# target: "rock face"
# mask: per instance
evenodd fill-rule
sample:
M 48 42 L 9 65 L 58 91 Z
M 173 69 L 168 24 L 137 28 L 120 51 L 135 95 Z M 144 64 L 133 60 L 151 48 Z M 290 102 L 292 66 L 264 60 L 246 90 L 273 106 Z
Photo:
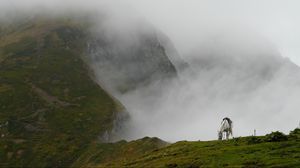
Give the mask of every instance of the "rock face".
M 99 82 L 106 88 L 113 92 L 124 93 L 135 88 L 148 84 L 156 80 L 161 80 L 165 78 L 176 76 L 176 69 L 168 57 L 165 49 L 157 37 L 157 33 L 141 28 L 136 28 L 133 33 L 123 34 L 116 34 L 113 38 L 107 37 L 101 33 L 96 33 L 88 43 L 88 50 L 89 62 Z M 125 38 L 129 41 L 124 41 Z
M 186 61 L 182 59 L 180 55 L 172 42 L 167 36 L 162 33 L 157 33 L 159 34 L 158 38 L 161 44 L 164 46 L 166 54 L 167 54 L 170 60 L 175 67 L 178 73 L 182 72 L 188 68 L 189 66 L 189 65 Z

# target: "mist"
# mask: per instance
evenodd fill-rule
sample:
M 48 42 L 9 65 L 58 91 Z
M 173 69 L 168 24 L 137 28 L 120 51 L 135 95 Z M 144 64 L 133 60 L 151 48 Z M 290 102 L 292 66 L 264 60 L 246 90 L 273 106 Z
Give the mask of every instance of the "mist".
M 138 1 L 131 1 L 132 5 L 149 20 L 171 38 L 182 58 L 190 65 L 189 69 L 179 73 L 179 81 L 175 80 L 166 83 L 162 86 L 157 82 L 148 87 L 121 96 L 120 100 L 125 104 L 132 117 L 127 126 L 129 131 L 127 138 L 136 138 L 144 136 L 156 136 L 170 141 L 185 140 L 201 140 L 216 139 L 216 135 L 221 119 L 229 116 L 234 122 L 234 136 L 246 136 L 253 135 L 254 128 L 259 136 L 278 130 L 286 133 L 298 126 L 300 116 L 297 111 L 300 107 L 296 101 L 299 96 L 299 69 L 294 63 L 299 64 L 299 28 L 300 22 L 296 19 L 299 14 L 296 9 L 300 4 L 295 1 L 228 1 L 224 2 L 216 1 Z
M 234 136 L 252 136 L 255 128 L 257 135 L 263 135 L 278 130 L 287 133 L 291 130 L 297 127 L 299 120 L 299 114 L 298 110 L 300 107 L 296 100 L 300 93 L 299 85 L 300 81 L 299 68 L 287 59 L 282 57 L 272 45 L 264 45 L 261 48 L 261 43 L 268 44 L 268 41 L 265 41 L 258 37 L 246 37 L 242 34 L 237 35 L 236 31 L 235 34 L 227 34 L 232 38 L 227 38 L 209 43 L 209 39 L 190 55 L 186 61 L 189 63 L 190 67 L 184 71 L 179 73 L 179 80 L 170 81 L 162 85 L 158 82 L 153 84 L 147 88 L 143 88 L 121 96 L 120 100 L 125 104 L 131 115 L 132 120 L 127 126 L 129 131 L 127 138 L 135 138 L 145 136 L 157 136 L 167 140 L 173 141 L 184 140 L 211 140 L 216 139 L 220 123 L 224 117 L 230 117 L 234 123 Z
M 299 1 L 273 1 L 269 0 L 261 1 L 199 1 L 194 0 L 186 1 L 175 0 L 155 1 L 146 0 L 104 1 L 40 1 L 29 0 L 20 2 L 0 0 L 1 18 L 8 20 L 13 16 L 6 13 L 13 13 L 17 16 L 21 14 L 62 15 L 70 12 L 74 14 L 85 12 L 99 12 L 106 20 L 95 14 L 94 22 L 98 23 L 93 30 L 96 34 L 104 31 L 106 38 L 115 43 L 122 49 L 139 44 L 133 34 L 142 29 L 142 32 L 153 31 L 148 27 L 155 27 L 157 31 L 167 35 L 173 43 L 175 48 L 166 49 L 171 61 L 179 55 L 189 66 L 182 70 L 177 68 L 178 77 L 167 80 L 154 80 L 149 85 L 124 93 L 119 93 L 111 88 L 113 84 L 110 80 L 101 83 L 103 74 L 98 64 L 91 64 L 100 85 L 109 89 L 116 98 L 125 106 L 130 117 L 124 124 L 118 139 L 135 139 L 147 136 L 155 136 L 168 141 L 191 140 L 205 140 L 216 139 L 221 120 L 225 117 L 230 117 L 233 121 L 233 132 L 235 137 L 252 135 L 254 128 L 261 135 L 278 130 L 286 133 L 298 126 L 300 118 L 300 105 L 297 101 L 300 96 L 300 69 L 296 64 L 300 65 L 299 49 L 300 39 L 300 21 L 297 21 Z M 117 76 L 114 72 L 105 72 L 105 76 Z

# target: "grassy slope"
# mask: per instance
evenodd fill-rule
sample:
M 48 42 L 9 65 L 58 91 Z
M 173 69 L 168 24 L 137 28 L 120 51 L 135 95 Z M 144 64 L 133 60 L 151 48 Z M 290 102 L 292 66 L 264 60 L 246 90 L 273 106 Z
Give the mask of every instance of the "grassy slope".
M 143 154 L 139 154 L 123 160 L 114 155 L 112 151 L 111 157 L 116 159 L 107 161 L 97 165 L 97 167 L 187 167 L 191 168 L 204 167 L 288 167 L 288 168 L 300 166 L 300 130 L 298 130 L 297 138 L 290 136 L 288 140 L 277 142 L 268 142 L 264 141 L 265 137 L 248 137 L 238 138 L 227 141 L 197 141 L 193 142 L 183 141 L 172 144 L 165 147 L 153 150 L 149 150 Z M 87 168 L 91 165 L 87 164 Z M 139 149 L 137 146 L 136 150 Z
M 72 166 L 75 167 L 95 167 L 101 163 L 109 163 L 104 167 L 110 167 L 114 165 L 110 163 L 119 162 L 123 162 L 127 160 L 129 160 L 135 157 L 144 155 L 148 152 L 158 149 L 167 145 L 169 144 L 157 138 L 153 138 L 145 137 L 145 138 L 129 142 L 124 141 L 120 141 L 115 143 L 95 143 L 89 146 L 85 153 L 83 153 L 80 157 Z
M 86 37 L 85 31 L 78 24 L 66 19 L 52 20 L 42 20 L 24 21 L 15 25 L 13 24 L 5 27 L 1 27 L 0 39 L 0 125 L 4 126 L 0 128 L 0 132 L 3 136 L 0 140 L 0 166 L 28 166 L 43 167 L 48 166 L 53 167 L 70 165 L 85 150 L 89 143 L 97 139 L 100 134 L 112 127 L 114 116 L 120 109 L 118 103 L 114 100 L 91 79 L 88 68 L 81 59 L 85 46 L 84 42 Z

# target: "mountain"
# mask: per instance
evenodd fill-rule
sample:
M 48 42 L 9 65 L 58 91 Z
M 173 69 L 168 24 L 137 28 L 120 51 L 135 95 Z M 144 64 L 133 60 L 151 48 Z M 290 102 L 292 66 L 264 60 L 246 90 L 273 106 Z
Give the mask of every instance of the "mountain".
M 1 29 L 1 60 L 0 65 L 1 73 L 0 77 L 1 85 L 0 99 L 1 109 L 0 119 L 2 126 L 5 122 L 6 126 L 1 128 L 1 163 L 5 166 L 32 166 L 43 167 L 47 166 L 54 167 L 69 165 L 83 149 L 84 146 L 92 141 L 97 140 L 99 136 L 107 130 L 111 130 L 116 114 L 124 112 L 124 107 L 97 84 L 89 74 L 91 69 L 84 63 L 81 57 L 84 50 L 84 31 L 74 22 L 62 20 L 29 20 L 19 24 L 13 24 Z
M 0 162 L 2 167 L 62 167 L 69 166 L 83 154 L 87 153 L 93 143 L 98 143 L 111 140 L 123 119 L 128 117 L 125 107 L 112 95 L 116 92 L 120 93 L 151 82 L 151 80 L 176 75 L 176 70 L 166 54 L 163 47 L 157 40 L 155 34 L 143 34 L 139 32 L 130 32 L 139 40 L 138 44 L 121 47 L 117 41 L 107 39 L 104 31 L 95 33 L 92 30 L 96 24 L 87 17 L 58 16 L 52 17 L 41 17 L 35 16 L 20 16 L 11 20 L 1 21 L 0 32 L 0 129 L 1 136 L 0 141 Z M 115 73 L 118 78 L 107 72 Z

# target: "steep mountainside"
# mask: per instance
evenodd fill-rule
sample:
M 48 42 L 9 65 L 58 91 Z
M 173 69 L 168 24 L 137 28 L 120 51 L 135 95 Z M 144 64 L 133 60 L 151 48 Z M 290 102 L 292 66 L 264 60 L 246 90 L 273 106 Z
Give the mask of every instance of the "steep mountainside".
M 95 140 L 104 132 L 112 129 L 114 120 L 116 115 L 124 110 L 122 106 L 97 84 L 89 75 L 89 69 L 81 58 L 84 52 L 84 45 L 85 34 L 79 25 L 65 20 L 29 20 L 15 25 L 11 25 L 1 29 L 1 40 L 0 45 L 1 51 L 0 60 L 0 110 L 1 136 L 0 140 L 1 160 L 2 166 L 35 166 L 40 167 L 49 166 L 53 167 L 69 165 L 80 153 L 88 143 Z
M 89 56 L 88 61 L 95 73 L 98 80 L 104 87 L 112 92 L 121 93 L 121 94 L 139 87 L 147 85 L 154 81 L 161 80 L 167 78 L 174 77 L 176 74 L 176 70 L 169 58 L 175 55 L 167 54 L 165 47 L 159 40 L 159 34 L 151 27 L 137 25 L 130 28 L 125 29 L 125 33 L 118 30 L 109 30 L 105 27 L 99 26 L 98 30 L 88 42 L 88 54 Z
M 164 48 L 156 42 L 151 42 L 151 39 L 143 38 L 142 48 L 136 47 L 131 51 L 124 54 L 117 50 L 113 51 L 114 45 L 101 43 L 101 36 L 95 36 L 89 31 L 90 23 L 71 18 L 41 18 L 33 17 L 29 18 L 25 17 L 14 22 L 2 22 L 0 29 L 0 126 L 0 160 L 1 166 L 14 166 L 55 167 L 68 166 L 82 154 L 88 150 L 91 143 L 95 141 L 108 140 L 111 133 L 117 126 L 116 120 L 120 118 L 118 114 L 124 114 L 125 108 L 107 92 L 100 87 L 98 83 L 104 83 L 111 77 L 103 76 L 104 82 L 95 79 L 95 75 L 106 75 L 94 68 L 90 68 L 90 64 L 96 59 L 101 62 L 105 61 L 113 65 L 114 71 L 117 72 L 121 69 L 125 69 L 122 74 L 123 78 L 117 81 L 119 85 L 126 86 L 125 90 L 136 87 L 139 83 L 144 83 L 160 72 L 167 74 L 176 74 L 176 70 L 164 52 Z M 107 72 L 108 68 L 97 63 L 97 68 Z M 97 52 L 96 56 L 90 56 L 98 47 L 102 52 Z M 140 74 L 134 71 L 141 67 Z M 129 65 L 129 62 L 136 59 L 135 63 Z M 120 57 L 119 53 L 128 57 Z M 159 63 L 158 67 L 152 66 Z

